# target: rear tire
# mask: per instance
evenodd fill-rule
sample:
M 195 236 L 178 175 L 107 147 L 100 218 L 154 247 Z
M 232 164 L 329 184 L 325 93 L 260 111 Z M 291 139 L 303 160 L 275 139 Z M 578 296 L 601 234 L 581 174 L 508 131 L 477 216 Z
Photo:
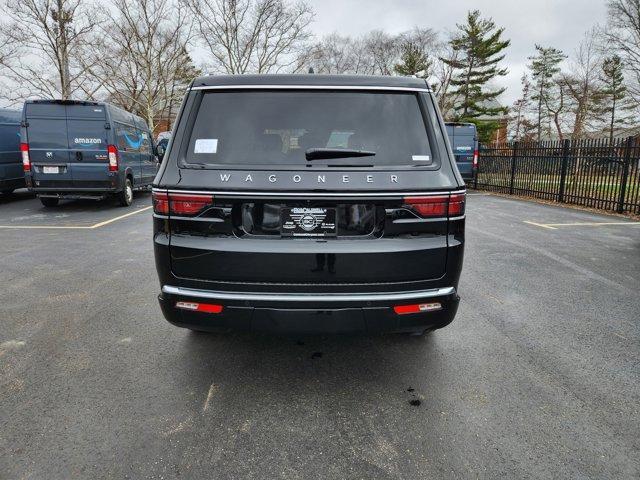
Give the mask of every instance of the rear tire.
M 59 198 L 47 197 L 40 197 L 40 200 L 43 206 L 48 208 L 57 206 L 59 202 Z
M 124 207 L 131 206 L 133 199 L 133 188 L 131 180 L 127 177 L 125 180 L 125 184 L 123 190 L 118 195 L 118 200 L 120 205 Z

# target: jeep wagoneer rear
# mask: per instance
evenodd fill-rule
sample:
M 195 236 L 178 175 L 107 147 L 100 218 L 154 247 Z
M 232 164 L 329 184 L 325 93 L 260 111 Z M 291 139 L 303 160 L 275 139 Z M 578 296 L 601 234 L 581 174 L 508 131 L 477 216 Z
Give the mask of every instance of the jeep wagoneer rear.
M 186 96 L 174 132 L 172 143 L 155 182 L 153 194 L 155 258 L 161 286 L 160 303 L 165 317 L 174 324 L 197 330 L 227 328 L 299 332 L 341 332 L 356 331 L 421 332 L 450 324 L 458 306 L 457 286 L 463 259 L 465 204 L 464 185 L 446 148 L 445 130 L 432 95 L 423 79 L 392 77 L 293 75 L 202 77 L 194 81 Z

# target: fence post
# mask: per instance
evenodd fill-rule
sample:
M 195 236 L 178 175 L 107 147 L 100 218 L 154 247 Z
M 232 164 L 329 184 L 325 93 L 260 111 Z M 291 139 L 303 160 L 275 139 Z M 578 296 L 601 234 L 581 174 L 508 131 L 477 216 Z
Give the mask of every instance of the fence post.
M 558 198 L 558 202 L 564 202 L 565 186 L 568 166 L 568 162 L 570 149 L 570 139 L 563 139 L 562 160 L 560 181 Z
M 618 202 L 617 211 L 619 213 L 624 213 L 624 205 L 626 193 L 626 190 L 629 172 L 631 157 L 631 151 L 633 147 L 634 137 L 628 136 L 626 143 L 626 147 L 623 162 L 623 169 Z
M 512 196 L 514 193 L 514 184 L 516 168 L 516 161 L 517 153 L 519 142 L 515 141 L 513 145 L 513 149 L 511 161 L 511 172 L 509 192 Z

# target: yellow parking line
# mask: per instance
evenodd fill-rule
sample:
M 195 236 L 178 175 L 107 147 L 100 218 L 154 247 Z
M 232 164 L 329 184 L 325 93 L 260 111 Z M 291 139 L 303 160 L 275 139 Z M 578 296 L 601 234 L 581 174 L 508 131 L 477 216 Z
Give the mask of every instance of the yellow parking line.
M 522 221 L 525 223 L 539 227 L 547 229 L 555 230 L 559 227 L 582 226 L 614 226 L 618 225 L 633 226 L 640 226 L 640 222 L 634 222 L 630 221 L 622 222 L 583 222 L 561 223 L 549 223 L 545 224 L 528 221 Z
M 554 227 L 563 226 L 596 226 L 619 225 L 640 225 L 640 222 L 576 222 L 574 223 L 561 223 L 545 224 L 548 226 L 556 226 Z
M 98 223 L 90 227 L 91 228 L 99 228 L 106 225 L 125 218 L 142 212 L 148 210 L 152 208 L 152 206 L 148 206 L 148 207 L 143 208 L 136 211 L 132 212 L 113 218 L 109 220 Z
M 547 229 L 555 230 L 557 229 L 556 227 L 544 224 L 542 224 L 530 221 L 524 221 L 524 223 Z
M 81 230 L 96 229 L 133 215 L 146 211 L 152 208 L 152 205 L 138 210 L 101 222 L 87 226 L 74 226 L 72 225 L 68 226 L 46 225 L 0 225 L 0 229 L 70 229 Z

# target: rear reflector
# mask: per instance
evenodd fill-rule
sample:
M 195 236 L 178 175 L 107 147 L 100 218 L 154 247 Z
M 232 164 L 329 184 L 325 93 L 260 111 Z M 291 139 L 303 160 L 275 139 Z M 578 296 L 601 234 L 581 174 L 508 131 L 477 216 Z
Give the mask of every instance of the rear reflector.
M 453 216 L 460 216 L 464 214 L 465 197 L 465 193 L 457 194 L 416 197 L 405 197 L 404 200 L 405 205 L 417 213 L 420 217 L 427 218 Z
M 402 305 L 394 306 L 394 312 L 399 315 L 421 313 L 443 309 L 441 303 L 437 302 L 432 302 L 434 303 L 430 303 L 407 305 Z
M 181 194 L 161 192 L 152 192 L 152 199 L 155 213 L 162 215 L 193 216 L 199 213 L 205 208 L 213 204 L 213 195 L 205 194 Z
M 31 171 L 30 157 L 29 152 L 29 145 L 26 143 L 20 143 L 20 149 L 22 157 L 23 171 L 27 172 Z
M 192 311 L 200 312 L 205 313 L 210 313 L 214 314 L 221 313 L 223 309 L 223 305 L 211 304 L 207 304 L 191 302 L 186 302 L 180 301 L 176 303 L 176 308 Z

